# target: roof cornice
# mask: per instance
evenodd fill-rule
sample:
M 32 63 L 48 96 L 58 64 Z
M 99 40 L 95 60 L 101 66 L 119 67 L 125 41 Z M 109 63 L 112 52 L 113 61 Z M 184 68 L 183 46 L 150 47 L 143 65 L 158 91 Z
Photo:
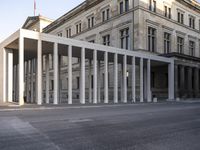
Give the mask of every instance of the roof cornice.
M 57 27 L 62 25 L 71 19 L 82 13 L 82 12 L 87 10 L 92 7 L 102 2 L 103 1 L 105 0 L 87 0 L 85 1 L 73 9 L 62 16 L 53 22 L 45 28 L 44 28 L 43 32 L 46 33 L 48 33 L 55 29 Z

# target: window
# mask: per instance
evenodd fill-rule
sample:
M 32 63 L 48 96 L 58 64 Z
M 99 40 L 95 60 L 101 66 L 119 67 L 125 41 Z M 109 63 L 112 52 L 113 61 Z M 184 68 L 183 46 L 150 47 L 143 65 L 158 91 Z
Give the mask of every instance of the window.
M 109 8 L 103 11 L 102 12 L 102 22 L 107 21 L 105 20 L 109 20 L 110 16 L 110 9 Z
M 69 38 L 71 37 L 71 28 L 68 28 L 66 31 L 66 37 Z
M 62 32 L 61 32 L 57 34 L 59 35 L 58 36 L 62 37 Z
M 156 0 L 149 0 L 149 10 L 155 12 L 156 12 Z
M 88 19 L 88 28 L 90 28 L 94 26 L 94 16 L 93 16 L 89 18 Z
M 170 8 L 166 6 L 164 8 L 164 16 L 170 19 L 171 19 L 171 8 Z
M 200 30 L 200 19 L 199 21 L 199 32 Z
M 177 52 L 183 54 L 184 50 L 184 38 L 181 37 L 177 37 Z
M 121 1 L 120 4 L 120 14 L 122 14 L 124 12 L 123 7 L 123 1 Z
M 126 28 L 120 31 L 120 40 L 121 48 L 124 49 L 129 49 L 129 28 Z
M 169 53 L 171 50 L 171 35 L 169 33 L 165 32 L 164 35 L 164 53 Z
M 77 23 L 76 28 L 76 34 L 80 33 L 79 32 L 79 25 Z
M 125 0 L 125 12 L 128 12 L 129 8 L 129 0 Z
M 125 13 L 123 12 L 128 12 L 129 10 L 129 0 L 122 0 L 119 4 L 119 8 L 120 14 Z
M 178 20 L 177 21 L 182 24 L 184 24 L 184 14 L 183 13 L 178 11 L 178 15 L 177 13 L 178 17 L 177 15 Z
M 189 27 L 195 29 L 195 17 L 191 16 L 189 16 Z
M 110 9 L 107 9 L 106 12 L 107 16 L 107 20 L 109 20 L 110 16 Z
M 95 40 L 91 40 L 87 42 L 94 43 L 95 43 Z
M 82 29 L 81 24 L 80 22 L 79 27 L 79 31 L 80 33 Z
M 80 33 L 82 28 L 81 25 L 81 23 L 80 23 L 76 25 L 76 34 Z
M 106 19 L 105 18 L 105 11 L 103 11 L 102 14 L 102 21 L 103 23 Z
M 152 52 L 155 52 L 156 50 L 156 29 L 152 28 L 153 27 L 148 27 L 148 50 Z
M 191 56 L 195 56 L 195 42 L 193 41 L 189 41 L 189 52 Z
M 110 45 L 110 35 L 107 35 L 103 36 L 103 45 L 111 46 Z

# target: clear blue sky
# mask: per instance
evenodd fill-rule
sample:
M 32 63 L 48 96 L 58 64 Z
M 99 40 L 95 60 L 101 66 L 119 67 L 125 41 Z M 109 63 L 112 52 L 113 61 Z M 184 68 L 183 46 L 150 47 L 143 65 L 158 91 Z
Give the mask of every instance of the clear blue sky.
M 22 26 L 28 16 L 33 16 L 34 12 L 34 0 L 1 0 L 0 5 L 0 42 L 4 39 L 17 30 Z M 84 1 L 85 0 L 36 0 L 36 9 L 37 7 L 36 14 L 40 14 L 51 19 L 56 19 L 76 6 Z
M 28 16 L 32 16 L 34 11 L 34 0 L 1 0 L 0 5 L 0 42 L 21 27 Z M 37 11 L 36 12 L 37 15 L 40 14 L 51 19 L 56 19 L 65 13 L 84 1 L 85 0 L 36 0 Z

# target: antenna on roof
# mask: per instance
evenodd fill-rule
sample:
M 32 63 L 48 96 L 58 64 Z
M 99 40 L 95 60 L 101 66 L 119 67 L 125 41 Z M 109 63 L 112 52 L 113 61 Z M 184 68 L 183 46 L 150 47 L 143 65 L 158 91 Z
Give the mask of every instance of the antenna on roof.
M 34 0 L 34 17 L 36 14 L 36 0 Z

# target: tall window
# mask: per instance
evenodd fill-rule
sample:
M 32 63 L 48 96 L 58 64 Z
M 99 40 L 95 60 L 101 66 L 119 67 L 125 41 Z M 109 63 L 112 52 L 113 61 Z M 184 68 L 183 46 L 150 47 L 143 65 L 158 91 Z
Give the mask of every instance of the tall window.
M 124 11 L 123 6 L 124 5 L 122 0 L 119 5 L 120 5 L 120 13 L 121 15 Z
M 165 17 L 169 18 L 170 20 L 171 18 L 171 8 L 170 8 L 166 6 L 164 8 L 164 13 Z
M 120 40 L 121 48 L 124 49 L 129 49 L 129 28 L 126 28 L 120 31 Z
M 156 50 L 156 29 L 151 27 L 148 27 L 148 50 L 152 52 L 155 52 Z
M 183 54 L 184 50 L 184 38 L 181 37 L 177 37 L 177 52 Z
M 66 29 L 66 37 L 69 38 L 71 37 L 71 28 L 67 28 L 69 29 Z
M 109 20 L 110 16 L 110 9 L 109 8 L 103 11 L 102 12 L 102 22 L 107 21 L 105 20 Z
M 81 23 L 80 23 L 76 25 L 76 34 L 80 33 L 82 29 Z
M 191 56 L 195 56 L 195 42 L 193 41 L 189 41 L 189 51 Z
M 89 18 L 88 19 L 88 28 L 90 28 L 94 26 L 94 16 L 93 16 Z
M 200 19 L 199 21 L 199 32 L 200 30 Z
M 165 32 L 164 35 L 164 53 L 169 53 L 171 50 L 171 35 L 169 33 Z
M 184 24 L 184 14 L 182 12 L 178 11 L 177 16 L 177 21 L 182 24 Z
M 128 12 L 129 10 L 129 0 L 121 0 L 119 4 L 119 8 L 120 14 L 125 13 L 123 12 Z
M 103 45 L 111 46 L 110 45 L 110 35 L 109 34 L 102 37 L 103 39 Z
M 189 16 L 189 27 L 195 29 L 195 17 L 191 16 Z
M 76 34 L 80 33 L 79 32 L 79 28 L 77 23 L 76 28 Z
M 58 36 L 62 37 L 62 32 L 61 32 L 57 34 Z
M 125 0 L 125 12 L 128 12 L 129 8 L 129 0 Z
M 156 12 L 156 0 L 149 0 L 149 10 L 155 12 Z

